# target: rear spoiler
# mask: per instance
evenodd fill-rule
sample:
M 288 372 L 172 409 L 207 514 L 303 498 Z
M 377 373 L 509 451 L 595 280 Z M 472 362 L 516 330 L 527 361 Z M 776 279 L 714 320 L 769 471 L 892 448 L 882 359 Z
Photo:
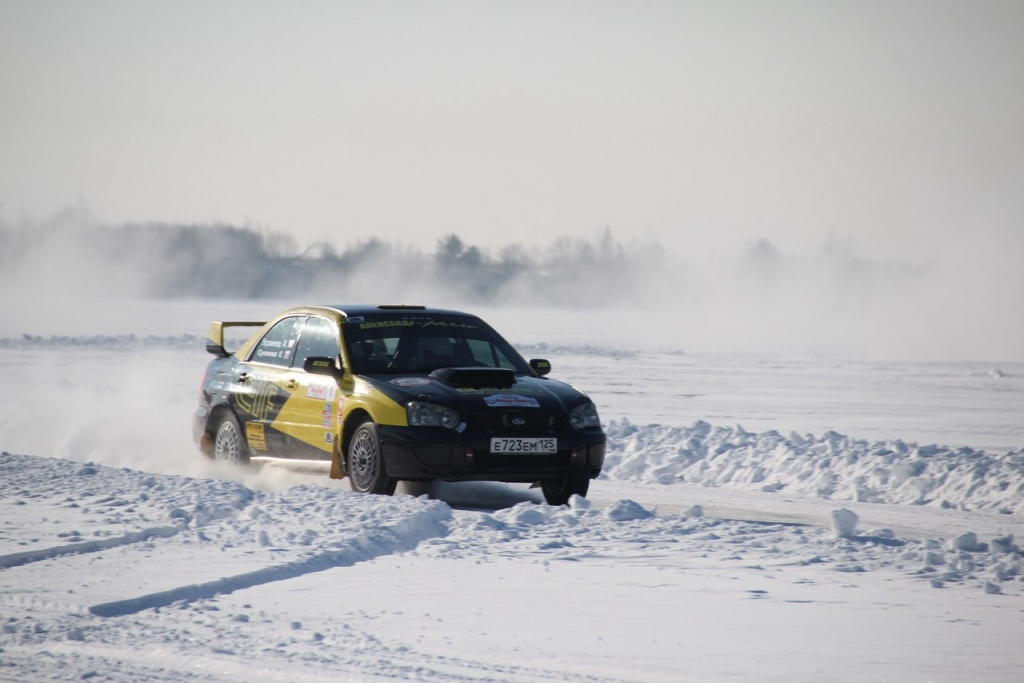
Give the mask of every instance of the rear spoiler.
M 209 331 L 205 349 L 210 353 L 220 358 L 225 358 L 231 355 L 224 347 L 224 329 L 230 327 L 260 327 L 265 326 L 266 322 L 236 321 L 212 321 Z

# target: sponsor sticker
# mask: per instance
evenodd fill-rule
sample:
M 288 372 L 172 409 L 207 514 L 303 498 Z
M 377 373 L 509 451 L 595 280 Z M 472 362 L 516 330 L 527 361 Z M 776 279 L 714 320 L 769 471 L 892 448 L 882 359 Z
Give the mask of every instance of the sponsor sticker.
M 403 327 L 412 327 L 417 326 L 418 323 L 411 320 L 386 320 L 384 321 L 365 322 L 360 324 L 359 329 L 373 329 L 380 328 Z
M 246 422 L 246 435 L 247 441 L 250 447 L 256 450 L 260 450 L 264 451 L 268 450 L 265 439 L 265 431 L 264 424 L 257 422 Z
M 325 432 L 324 437 L 325 443 L 329 444 L 333 444 L 334 442 L 334 436 L 332 432 Z
M 333 401 L 336 395 L 337 387 L 336 383 L 331 382 L 327 383 L 315 382 L 310 382 L 307 388 L 307 395 L 309 398 L 327 401 Z
M 489 407 L 512 407 L 539 408 L 540 404 L 536 399 L 531 397 L 513 394 L 493 394 L 495 395 L 485 396 L 484 400 Z
M 478 329 L 477 326 L 472 324 L 446 321 L 441 321 L 429 320 L 423 324 L 423 328 L 438 327 L 468 329 Z
M 326 403 L 322 411 L 322 426 L 328 428 L 333 427 L 333 419 L 334 409 L 332 403 Z
M 337 417 L 339 426 L 342 423 L 343 415 L 344 398 L 339 396 L 337 406 Z
M 390 383 L 399 387 L 413 387 L 426 385 L 431 383 L 430 379 L 423 377 L 402 377 L 393 379 Z

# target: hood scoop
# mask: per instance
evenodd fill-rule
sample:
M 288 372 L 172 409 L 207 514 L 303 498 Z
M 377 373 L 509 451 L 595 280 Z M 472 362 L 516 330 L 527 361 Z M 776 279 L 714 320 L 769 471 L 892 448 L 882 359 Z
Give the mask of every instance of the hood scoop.
M 438 369 L 430 373 L 429 377 L 455 389 L 507 389 L 512 387 L 516 381 L 513 370 L 494 368 L 480 368 L 476 367 L 460 368 L 447 367 Z

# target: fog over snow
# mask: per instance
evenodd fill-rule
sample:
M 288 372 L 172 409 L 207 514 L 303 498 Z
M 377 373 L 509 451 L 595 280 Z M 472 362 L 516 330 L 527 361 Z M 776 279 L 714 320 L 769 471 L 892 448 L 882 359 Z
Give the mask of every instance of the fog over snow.
M 884 260 L 859 252 L 854 238 L 833 231 L 811 252 L 787 252 L 766 237 L 751 241 L 734 252 L 712 258 L 669 250 L 661 242 L 600 230 L 587 237 L 554 236 L 541 244 L 512 241 L 493 249 L 471 243 L 454 234 L 439 235 L 430 250 L 375 238 L 339 244 L 337 239 L 308 244 L 283 233 L 222 224 L 99 224 L 82 208 L 66 210 L 45 221 L 0 219 L 0 295 L 9 314 L 0 323 L 0 334 L 47 333 L 53 326 L 37 313 L 37 302 L 71 302 L 78 313 L 104 316 L 105 298 L 232 298 L 271 299 L 294 303 L 421 302 L 433 305 L 576 310 L 602 308 L 639 319 L 618 342 L 630 348 L 766 353 L 830 353 L 887 359 L 1018 361 L 1024 358 L 1020 337 L 1024 332 L 1019 293 L 1024 290 L 1024 271 L 1010 263 L 1018 254 L 1012 242 L 983 258 L 969 251 L 942 259 Z
M 726 3 L 400 2 L 385 5 L 312 2 L 297 10 L 264 0 L 141 7 L 118 0 L 84 6 L 52 0 L 0 2 L 0 276 L 5 310 L 18 313 L 18 302 L 46 295 L 269 296 L 292 301 L 412 300 L 459 305 L 650 308 L 664 312 L 656 331 L 685 351 L 818 352 L 886 358 L 1003 362 L 1022 359 L 1024 256 L 1024 110 L 1024 7 L 1011 0 L 890 4 L 731 1 Z M 0 333 L 46 332 L 31 311 Z

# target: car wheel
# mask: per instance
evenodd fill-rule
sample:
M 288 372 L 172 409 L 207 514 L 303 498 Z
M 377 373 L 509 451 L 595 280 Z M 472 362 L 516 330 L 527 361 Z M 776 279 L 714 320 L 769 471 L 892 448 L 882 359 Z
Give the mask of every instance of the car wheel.
M 346 459 L 351 488 L 356 492 L 389 495 L 394 493 L 398 481 L 388 477 L 385 471 L 376 425 L 370 421 L 365 421 L 357 427 L 349 443 Z
M 231 412 L 225 412 L 217 427 L 214 438 L 213 457 L 215 462 L 231 465 L 242 465 L 249 463 L 249 453 L 248 446 L 242 433 L 237 420 Z
M 585 498 L 589 488 L 589 479 L 584 477 L 561 477 L 542 480 L 541 488 L 548 505 L 559 506 L 567 504 L 570 497 L 575 494 Z

